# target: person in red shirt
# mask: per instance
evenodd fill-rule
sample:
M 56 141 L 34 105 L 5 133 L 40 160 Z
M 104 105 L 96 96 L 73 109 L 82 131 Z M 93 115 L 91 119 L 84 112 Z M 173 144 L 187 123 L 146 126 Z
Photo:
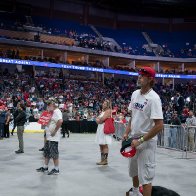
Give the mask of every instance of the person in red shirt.
M 189 115 L 189 109 L 186 105 L 183 110 L 183 116 L 188 117 Z

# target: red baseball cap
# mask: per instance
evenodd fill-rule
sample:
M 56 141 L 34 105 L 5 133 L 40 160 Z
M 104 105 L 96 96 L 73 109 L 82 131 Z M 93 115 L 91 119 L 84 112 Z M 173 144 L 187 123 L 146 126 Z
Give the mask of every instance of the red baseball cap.
M 140 74 L 138 75 L 142 75 L 155 78 L 155 75 L 156 73 L 154 69 L 150 67 L 144 67 L 140 69 L 139 69 L 138 73 Z
M 128 140 L 123 140 L 122 142 L 122 146 L 120 150 L 120 152 L 122 155 L 123 156 L 127 158 L 131 158 L 131 157 L 135 156 L 136 152 L 136 148 L 135 147 L 131 147 L 131 144 L 133 140 L 133 138 L 129 138 Z

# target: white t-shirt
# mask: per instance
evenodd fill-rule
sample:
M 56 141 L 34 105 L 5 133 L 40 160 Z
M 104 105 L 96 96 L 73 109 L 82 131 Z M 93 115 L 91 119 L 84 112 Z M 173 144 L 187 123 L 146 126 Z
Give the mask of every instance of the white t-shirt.
M 51 133 L 55 130 L 56 126 L 56 123 L 60 120 L 62 120 L 62 113 L 58 108 L 54 110 L 53 114 L 49 123 L 46 127 L 45 129 L 46 133 L 46 140 L 50 141 L 54 141 L 59 142 L 60 140 L 60 134 L 61 136 L 60 129 L 62 128 L 59 128 L 55 135 L 52 138 Z
M 132 95 L 130 104 L 129 105 L 128 110 L 132 111 L 131 128 L 131 135 L 134 136 L 140 136 L 148 132 L 154 126 L 154 122 L 153 119 L 163 119 L 162 106 L 160 98 L 158 94 L 153 90 L 152 90 L 148 93 L 142 96 L 140 90 L 135 90 Z M 158 139 L 157 138 L 156 135 L 153 139 L 154 140 Z

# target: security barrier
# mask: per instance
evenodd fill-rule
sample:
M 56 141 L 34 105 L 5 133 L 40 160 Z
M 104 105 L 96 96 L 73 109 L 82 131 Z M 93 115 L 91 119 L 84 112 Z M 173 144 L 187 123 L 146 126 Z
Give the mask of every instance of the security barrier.
M 183 125 L 179 126 L 175 125 L 166 124 L 165 123 L 164 128 L 158 135 L 158 138 L 157 143 L 159 147 L 163 147 L 169 149 L 177 150 L 178 151 L 182 151 L 182 158 L 187 158 L 188 156 L 188 152 L 195 152 L 196 135 L 195 134 L 196 130 L 196 126 L 189 126 Z
M 119 141 L 120 140 L 122 139 L 125 132 L 125 131 L 127 124 L 115 121 L 115 131 L 114 138 Z
M 158 146 L 179 150 L 184 150 L 185 148 L 185 128 L 182 126 L 172 125 L 166 124 L 165 123 L 164 128 L 158 135 L 158 139 L 157 142 Z
M 188 156 L 188 152 L 196 152 L 196 126 L 176 125 L 164 124 L 164 127 L 162 131 L 158 133 L 157 138 L 157 143 L 158 147 L 161 147 L 167 149 L 172 149 L 177 151 L 182 152 L 182 158 L 187 158 Z M 126 125 L 128 124 L 124 124 L 119 122 L 115 122 L 115 131 L 114 138 L 119 141 L 120 140 L 122 139 L 126 128 Z

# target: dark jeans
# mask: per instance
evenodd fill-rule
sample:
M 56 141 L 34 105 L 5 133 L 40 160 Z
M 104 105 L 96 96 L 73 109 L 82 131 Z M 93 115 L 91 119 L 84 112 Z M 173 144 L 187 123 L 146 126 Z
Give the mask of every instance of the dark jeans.
M 65 136 L 65 134 L 66 132 L 69 137 L 68 125 L 68 122 L 63 122 L 62 125 L 62 132 L 64 138 Z
M 16 127 L 16 122 L 14 120 L 13 130 L 12 128 L 12 133 L 13 133 Z
M 4 137 L 4 126 L 5 124 L 4 123 L 0 123 L 0 138 L 3 137 Z
M 10 137 L 9 127 L 9 123 L 6 125 L 5 123 L 4 130 L 4 136 L 8 138 Z

